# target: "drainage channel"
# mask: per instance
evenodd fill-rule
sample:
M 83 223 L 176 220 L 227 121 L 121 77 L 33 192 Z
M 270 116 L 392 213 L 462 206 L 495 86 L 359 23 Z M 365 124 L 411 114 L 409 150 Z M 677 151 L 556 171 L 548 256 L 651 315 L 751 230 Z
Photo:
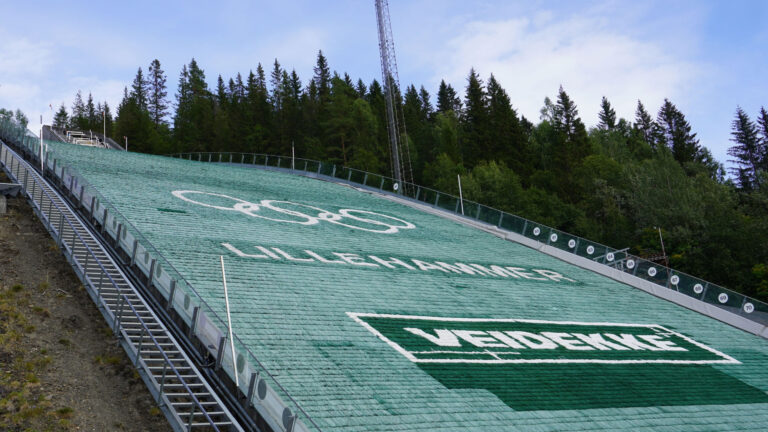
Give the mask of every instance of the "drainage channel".
M 175 431 L 244 431 L 234 417 L 172 335 L 96 238 L 55 189 L 20 156 L 0 141 L 0 163 L 10 178 L 19 183 L 37 215 L 56 242 L 118 339 Z

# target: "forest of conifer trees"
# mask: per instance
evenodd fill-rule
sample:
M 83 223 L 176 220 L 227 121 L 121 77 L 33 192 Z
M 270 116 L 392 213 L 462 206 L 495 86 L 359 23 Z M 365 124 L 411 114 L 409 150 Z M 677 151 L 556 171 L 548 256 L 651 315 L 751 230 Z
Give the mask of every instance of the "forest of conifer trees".
M 737 106 L 731 125 L 732 137 L 730 177 L 700 142 L 683 113 L 668 99 L 659 107 L 645 107 L 639 99 L 634 119 L 618 118 L 608 99 L 603 97 L 599 110 L 599 125 L 588 129 L 579 116 L 578 107 L 561 86 L 554 100 L 546 97 L 538 119 L 528 119 L 515 112 L 513 101 L 493 75 L 485 79 L 470 69 L 464 90 L 441 82 L 434 98 L 425 87 L 406 86 L 401 96 L 415 183 L 457 194 L 456 174 L 462 175 L 464 197 L 618 248 L 630 247 L 633 253 L 648 257 L 661 255 L 658 227 L 662 233 L 671 267 L 768 301 L 768 112 L 763 108 L 754 118 Z M 390 174 L 384 96 L 381 83 L 351 79 L 347 74 L 332 73 L 326 57 L 319 51 L 313 76 L 305 81 L 275 60 L 268 73 L 259 63 L 255 70 L 226 79 L 219 75 L 210 89 L 203 68 L 193 59 L 180 71 L 173 102 L 169 102 L 166 75 L 157 59 L 149 65 L 146 75 L 140 67 L 132 84 L 127 86 L 113 122 L 107 103 L 94 103 L 90 94 L 85 103 L 79 91 L 69 114 L 63 104 L 55 118 L 55 127 L 102 130 L 102 112 L 106 110 L 107 134 L 119 141 L 129 136 L 131 151 L 160 154 L 202 151 L 230 151 L 289 155 L 294 144 L 297 157 L 327 161 L 377 173 Z

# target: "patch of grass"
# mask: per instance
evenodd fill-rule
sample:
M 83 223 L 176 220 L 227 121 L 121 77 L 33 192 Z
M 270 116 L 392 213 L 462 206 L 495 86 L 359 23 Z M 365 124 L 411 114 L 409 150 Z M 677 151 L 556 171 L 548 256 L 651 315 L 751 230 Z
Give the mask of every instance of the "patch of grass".
M 149 411 L 150 415 L 154 416 L 158 416 L 161 414 L 161 410 L 158 407 L 154 406 L 152 407 L 151 407 Z
M 71 346 L 71 342 L 69 339 L 65 338 L 62 338 L 57 341 L 62 345 L 63 345 L 67 347 Z
M 64 418 L 71 418 L 74 412 L 75 411 L 71 408 L 67 406 L 66 406 L 56 410 L 56 414 L 61 417 Z
M 49 318 L 51 315 L 49 310 L 45 308 L 38 306 L 34 306 L 32 309 L 34 313 L 35 313 L 45 318 Z
M 108 355 L 104 357 L 104 363 L 110 365 L 118 365 L 122 362 L 121 357 L 114 355 Z
M 16 293 L 20 292 L 24 289 L 23 285 L 19 284 L 15 284 L 11 287 L 11 291 Z

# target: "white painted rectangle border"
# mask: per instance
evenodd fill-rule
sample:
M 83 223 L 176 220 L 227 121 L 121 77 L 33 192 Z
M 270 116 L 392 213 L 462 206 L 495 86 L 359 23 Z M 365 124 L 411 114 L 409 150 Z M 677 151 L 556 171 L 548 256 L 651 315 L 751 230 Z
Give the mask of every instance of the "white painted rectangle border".
M 348 316 L 414 363 L 476 363 L 499 364 L 617 364 L 741 364 L 741 362 L 730 356 L 658 324 L 642 324 L 595 322 L 552 321 L 544 320 L 522 319 L 470 318 L 461 318 L 422 316 L 388 314 L 345 312 Z M 589 359 L 495 359 L 491 360 L 473 359 L 418 359 L 412 353 L 388 338 L 364 320 L 365 317 L 456 322 L 487 322 L 548 324 L 563 325 L 604 326 L 658 329 L 676 336 L 690 343 L 723 358 L 720 360 L 611 360 Z

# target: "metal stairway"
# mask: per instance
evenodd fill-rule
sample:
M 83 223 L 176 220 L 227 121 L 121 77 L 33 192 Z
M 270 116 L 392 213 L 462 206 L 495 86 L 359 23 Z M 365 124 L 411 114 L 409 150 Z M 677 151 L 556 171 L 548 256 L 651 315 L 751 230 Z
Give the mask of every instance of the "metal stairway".
M 0 141 L 0 164 L 14 181 L 18 182 L 37 215 L 55 240 L 110 326 L 175 431 L 244 431 L 231 413 L 204 379 L 195 365 L 97 239 L 53 187 L 19 155 Z

